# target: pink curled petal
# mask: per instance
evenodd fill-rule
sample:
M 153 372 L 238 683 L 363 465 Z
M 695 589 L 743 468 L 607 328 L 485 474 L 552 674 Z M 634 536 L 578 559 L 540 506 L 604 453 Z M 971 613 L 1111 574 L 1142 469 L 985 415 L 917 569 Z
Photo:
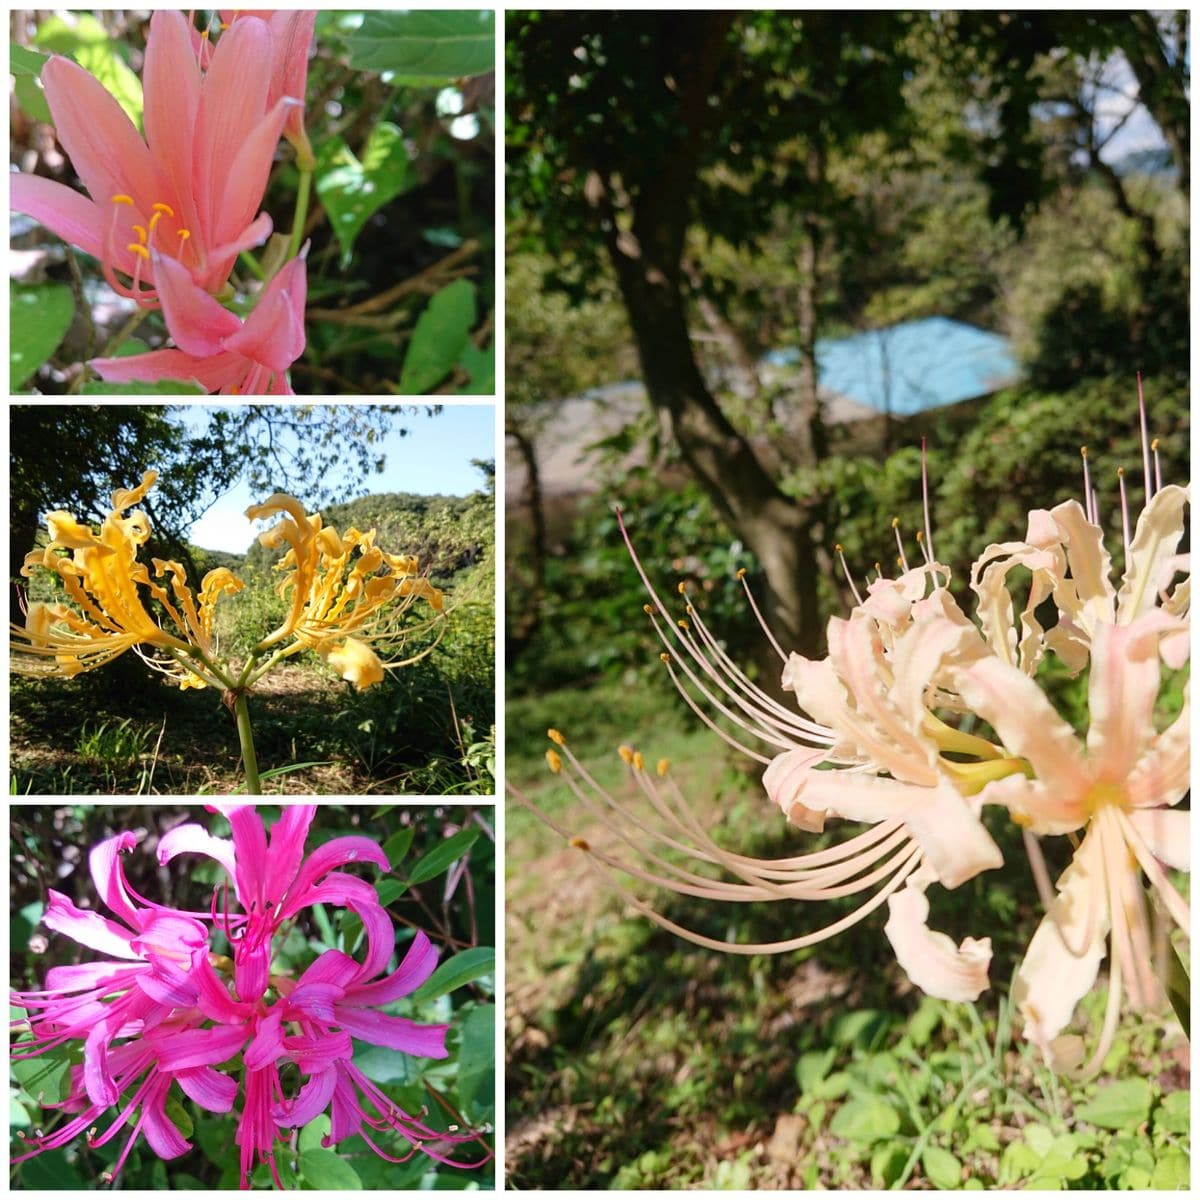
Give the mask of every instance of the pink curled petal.
M 346 1003 L 355 1006 L 378 1006 L 407 995 L 414 991 L 428 979 L 436 967 L 438 952 L 424 932 L 419 930 L 397 970 L 385 979 L 353 987 L 346 997 Z
M 178 960 L 182 957 L 190 960 L 191 951 L 207 945 L 208 937 L 207 929 L 196 920 L 175 912 L 154 912 L 131 942 L 133 948 L 146 955 L 158 955 Z
M 107 1051 L 111 1036 L 106 1022 L 102 1020 L 94 1025 L 88 1033 L 84 1043 L 83 1080 L 87 1095 L 94 1105 L 104 1108 L 115 1104 L 120 1096 L 109 1067 Z
M 337 1008 L 338 1022 L 344 1030 L 363 1041 L 397 1050 L 420 1057 L 443 1058 L 448 1055 L 444 1042 L 449 1025 L 425 1025 L 406 1019 L 339 1004 Z
M 341 1061 L 348 1061 L 352 1058 L 353 1046 L 350 1036 L 343 1031 L 323 1032 L 313 1038 L 297 1037 L 285 1039 L 285 1047 L 289 1058 L 305 1073 L 312 1074 L 327 1070 Z
M 171 1073 L 204 1066 L 211 1066 L 225 1061 L 238 1052 L 246 1041 L 246 1028 L 242 1026 L 216 1026 L 209 1029 L 190 1029 L 166 1032 L 156 1030 L 147 1035 L 147 1039 L 156 1049 L 160 1070 Z
M 913 983 L 928 995 L 945 1000 L 973 1002 L 989 987 L 988 971 L 991 955 L 990 938 L 977 939 L 968 937 L 957 947 L 948 935 L 928 929 L 929 904 L 922 885 L 914 885 L 910 880 L 906 885 L 888 897 L 889 917 L 884 929 L 899 964 Z
M 206 1066 L 174 1073 L 174 1077 L 186 1095 L 202 1108 L 210 1112 L 223 1113 L 231 1111 L 237 1092 L 237 1084 L 235 1080 L 218 1072 L 211 1067 Z
M 41 921 L 50 929 L 65 934 L 81 944 L 108 955 L 123 959 L 140 959 L 140 955 L 130 945 L 132 934 L 114 922 L 95 913 L 78 909 L 65 895 L 49 889 L 49 905 Z
M 331 1120 L 331 1131 L 322 1144 L 327 1146 L 336 1144 L 345 1138 L 360 1132 L 365 1114 L 359 1102 L 355 1088 L 348 1078 L 343 1068 L 339 1066 L 336 1070 L 337 1078 L 330 1114 Z
M 236 383 L 245 373 L 245 361 L 234 355 L 220 354 L 209 357 L 198 357 L 173 349 L 163 349 L 142 354 L 115 358 L 89 360 L 89 365 L 105 380 L 111 382 L 154 382 L 172 380 L 184 383 L 195 382 L 212 395 Z
M 391 866 L 379 845 L 371 839 L 363 836 L 352 835 L 334 839 L 314 849 L 302 866 L 293 888 L 293 895 L 297 896 L 318 882 L 330 871 L 337 867 L 352 863 L 373 863 L 386 873 Z
M 99 843 L 89 852 L 89 870 L 97 891 L 110 910 L 125 921 L 132 929 L 137 929 L 139 924 L 138 913 L 125 892 L 119 859 L 122 851 L 131 850 L 137 845 L 137 837 L 131 832 L 124 832 Z
M 312 985 L 335 985 L 340 991 L 350 986 L 359 970 L 359 966 L 352 958 L 340 951 L 333 949 L 324 952 L 304 971 L 289 998 L 294 1002 L 296 996 L 306 987 Z
M 331 1068 L 312 1074 L 291 1103 L 275 1106 L 272 1114 L 277 1124 L 286 1128 L 306 1125 L 317 1116 L 324 1112 L 333 1096 L 337 1083 L 337 1068 Z
M 814 767 L 827 757 L 826 752 L 806 749 L 793 749 L 776 755 L 768 765 L 762 777 L 762 782 L 770 800 L 781 808 L 788 821 L 807 832 L 820 833 L 824 828 L 824 812 L 810 808 L 798 800 L 798 796 Z
M 262 889 L 268 856 L 268 843 L 262 819 L 252 805 L 227 806 L 223 811 L 231 825 L 236 868 L 237 894 L 247 912 L 251 904 L 262 905 L 267 898 Z M 277 902 L 281 897 L 270 897 L 271 902 Z
M 136 978 L 137 987 L 148 997 L 156 1003 L 168 1008 L 186 1008 L 196 1004 L 197 992 L 195 985 L 182 972 L 173 974 L 145 971 Z
M 164 191 L 162 180 L 150 152 L 125 112 L 98 80 L 71 60 L 55 55 L 44 64 L 40 77 L 59 140 L 93 200 L 106 209 L 114 194 L 130 194 L 137 205 L 149 208 Z
M 50 968 L 46 976 L 46 994 L 59 994 L 96 988 L 107 988 L 114 985 L 122 985 L 144 969 L 140 964 L 100 962 Z
M 358 973 L 359 979 L 372 979 L 386 969 L 395 947 L 395 933 L 391 919 L 375 899 L 373 903 L 354 906 L 354 910 L 362 921 L 367 938 L 367 949 Z
M 231 264 L 240 252 L 259 246 L 272 234 L 273 224 L 271 217 L 265 213 L 261 213 L 256 219 L 239 232 L 233 240 L 216 247 L 211 252 L 211 258 L 216 261 L 226 261 Z M 214 268 L 208 273 L 215 278 L 218 271 Z M 221 276 L 218 282 L 222 283 L 230 268 L 226 268 L 225 276 Z
M 199 825 L 190 823 L 175 827 L 160 838 L 157 851 L 159 864 L 164 865 L 180 853 L 197 853 L 213 859 L 223 867 L 232 882 L 236 875 L 232 843 L 226 839 L 214 837 Z
M 290 112 L 299 107 L 292 99 L 282 98 L 273 105 L 236 146 L 236 154 L 224 183 L 225 189 L 222 203 L 214 214 L 216 223 L 211 236 L 217 245 L 235 240 L 242 236 L 262 199 L 283 128 Z
M 331 983 L 309 982 L 301 984 L 295 988 L 288 998 L 289 1009 L 300 1009 L 307 1018 L 327 1023 L 334 1023 L 334 1004 L 341 1001 L 345 994 L 344 989 Z
M 154 254 L 155 280 L 165 322 L 173 340 L 184 353 L 201 358 L 217 354 L 224 348 L 223 341 L 241 328 L 240 320 L 194 283 L 188 269 L 174 259 Z
M 18 173 L 10 175 L 10 207 L 33 218 L 63 240 L 78 247 L 96 259 L 103 259 L 105 231 L 101 211 L 97 204 L 66 186 L 39 176 Z
M 306 295 L 305 260 L 297 258 L 287 265 L 268 285 L 254 310 L 240 329 L 224 340 L 224 349 L 240 354 L 277 372 L 285 371 L 305 349 L 303 314 Z
M 249 1006 L 234 1000 L 212 966 L 206 955 L 197 954 L 193 961 L 192 976 L 197 988 L 197 1004 L 204 1016 L 223 1024 L 234 1024 L 246 1020 L 249 1015 Z
M 248 1071 L 257 1072 L 271 1065 L 285 1054 L 284 1040 L 281 1032 L 282 1016 L 282 1009 L 276 1006 L 258 1021 L 255 1033 L 243 1056 L 243 1061 Z
M 164 1078 L 162 1085 L 148 1095 L 143 1106 L 141 1128 L 152 1150 L 162 1159 L 170 1159 L 178 1157 L 192 1148 L 191 1144 L 183 1138 L 178 1129 L 165 1112 L 164 1104 L 170 1081 Z

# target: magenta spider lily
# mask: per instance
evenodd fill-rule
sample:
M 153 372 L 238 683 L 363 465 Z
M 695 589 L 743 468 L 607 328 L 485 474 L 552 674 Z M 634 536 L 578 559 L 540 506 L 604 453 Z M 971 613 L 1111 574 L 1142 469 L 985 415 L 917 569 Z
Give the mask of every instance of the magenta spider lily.
M 306 296 L 306 265 L 303 257 L 292 260 L 264 287 L 255 307 L 244 322 L 196 285 L 179 262 L 154 254 L 159 295 L 167 328 L 178 349 L 161 349 L 134 356 L 92 360 L 90 364 L 107 382 L 195 380 L 211 394 L 293 394 L 285 372 L 304 350 L 306 342 L 303 321 Z
M 239 19 L 218 41 L 206 72 L 192 47 L 188 22 L 180 12 L 160 10 L 151 19 L 143 73 L 145 141 L 116 101 L 96 79 L 71 61 L 55 55 L 43 67 L 41 78 L 58 137 L 90 197 L 41 177 L 16 173 L 11 180 L 11 205 L 99 260 L 106 280 L 118 294 L 154 307 L 160 270 L 153 257 L 179 263 L 198 288 L 213 294 L 225 284 L 239 252 L 262 243 L 272 231 L 268 215 L 254 215 L 261 202 L 279 137 L 291 110 L 303 102 L 284 94 L 272 100 L 272 65 L 276 40 L 266 24 L 256 18 Z

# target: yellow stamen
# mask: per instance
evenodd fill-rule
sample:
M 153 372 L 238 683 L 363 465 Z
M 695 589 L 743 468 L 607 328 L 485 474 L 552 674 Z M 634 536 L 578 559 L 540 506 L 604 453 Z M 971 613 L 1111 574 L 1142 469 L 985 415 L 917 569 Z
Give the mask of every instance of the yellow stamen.
M 147 229 L 139 224 L 134 224 L 132 227 L 137 234 L 140 243 L 145 244 L 148 238 Z
M 685 581 L 680 581 L 677 586 L 678 593 L 681 595 L 686 595 L 687 589 L 687 585 Z
M 633 765 L 636 770 L 640 771 L 644 771 L 644 759 L 643 755 L 639 750 L 633 754 Z
M 648 603 L 643 605 L 643 611 L 648 615 L 653 615 L 654 610 L 652 606 Z
M 622 760 L 627 765 L 631 765 L 633 761 L 633 752 L 627 745 L 620 745 L 618 748 L 618 753 Z
M 574 848 L 579 849 L 585 852 L 590 851 L 590 845 L 586 840 L 580 837 L 574 837 L 569 840 L 569 845 Z
M 669 770 L 669 759 L 664 757 L 659 759 L 656 765 L 656 771 L 659 776 L 662 777 L 666 776 Z
M 112 203 L 118 203 L 132 206 L 134 202 L 131 196 L 124 194 L 117 194 L 112 197 Z
M 669 664 L 670 660 L 670 656 L 667 652 L 663 652 L 659 654 L 660 660 L 664 665 Z
M 739 580 L 743 579 L 748 571 L 743 567 L 738 569 L 736 576 Z
M 565 745 L 566 740 L 563 734 L 556 729 L 550 728 L 547 732 L 548 738 L 556 744 L 560 746 Z
M 151 206 L 154 212 L 164 214 L 173 218 L 176 215 L 172 207 L 162 202 L 157 202 Z
M 552 749 L 548 749 L 545 753 L 545 758 L 548 766 L 552 773 L 557 774 L 561 772 L 562 768 L 562 761 L 560 756 Z
M 139 243 L 131 243 L 127 245 L 126 249 L 133 253 L 138 255 L 144 259 L 148 260 L 150 256 L 149 251 L 145 246 Z
M 189 230 L 185 229 L 179 229 L 178 235 L 181 242 L 190 238 L 191 234 Z

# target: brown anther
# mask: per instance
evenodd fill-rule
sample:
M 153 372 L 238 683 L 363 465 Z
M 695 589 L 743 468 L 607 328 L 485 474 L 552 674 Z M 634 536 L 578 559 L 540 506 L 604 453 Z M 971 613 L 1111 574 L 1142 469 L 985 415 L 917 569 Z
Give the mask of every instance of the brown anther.
M 690 631 L 690 626 L 688 622 L 682 618 L 677 621 L 678 626 L 685 631 Z
M 590 851 L 590 844 L 584 839 L 580 837 L 574 837 L 570 839 L 569 844 L 572 847 L 586 852 Z
M 680 581 L 677 586 L 678 593 L 681 595 L 686 595 L 687 589 L 687 585 L 686 581 Z
M 660 660 L 664 665 L 668 665 L 670 662 L 670 656 L 667 652 L 663 652 L 659 654 Z
M 648 615 L 652 616 L 654 611 L 653 607 L 648 603 L 643 605 L 643 611 Z

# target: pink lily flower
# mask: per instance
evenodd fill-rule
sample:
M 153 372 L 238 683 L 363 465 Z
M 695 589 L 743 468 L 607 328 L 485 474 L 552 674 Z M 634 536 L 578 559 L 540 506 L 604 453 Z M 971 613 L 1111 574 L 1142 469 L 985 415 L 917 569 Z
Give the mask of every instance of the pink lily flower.
M 277 1107 L 274 1118 L 281 1127 L 305 1125 L 331 1106 L 331 1130 L 321 1143 L 327 1147 L 357 1133 L 377 1155 L 394 1162 L 406 1161 L 418 1150 L 447 1165 L 473 1166 L 447 1157 L 437 1147 L 440 1142 L 460 1143 L 473 1140 L 474 1135 L 434 1130 L 400 1108 L 353 1064 L 351 1037 L 424 1058 L 445 1058 L 447 1025 L 427 1025 L 372 1010 L 374 1006 L 389 1003 L 414 991 L 431 976 L 438 956 L 427 936 L 419 930 L 398 969 L 384 979 L 372 980 L 378 969 L 370 960 L 361 965 L 336 949 L 323 953 L 296 982 L 280 981 L 284 1019 L 299 1026 L 304 1038 L 291 1040 L 292 1059 L 310 1076 L 294 1100 Z M 384 1152 L 365 1130 L 395 1130 L 412 1144 L 407 1154 L 398 1158 Z M 294 1054 L 296 1041 L 307 1047 L 343 1047 L 322 1060 Z
M 260 816 L 251 805 L 227 804 L 214 805 L 231 821 L 232 841 L 214 837 L 197 824 L 184 824 L 170 831 L 159 841 L 158 858 L 163 865 L 180 853 L 200 853 L 219 862 L 232 880 L 243 914 L 223 914 L 225 932 L 234 946 L 235 988 L 242 1003 L 258 1001 L 268 988 L 272 938 L 282 923 L 304 908 L 317 903 L 330 903 L 351 908 L 361 919 L 367 935 L 368 959 L 375 973 L 385 965 L 394 941 L 391 924 L 373 887 L 361 880 L 333 869 L 350 862 L 370 862 L 387 871 L 390 865 L 378 844 L 364 836 L 347 836 L 331 840 L 304 857 L 304 843 L 317 807 L 310 805 L 287 806 L 268 839 Z
M 58 137 L 91 199 L 51 180 L 17 173 L 11 180 L 11 204 L 100 261 L 105 278 L 117 293 L 153 307 L 159 269 L 153 258 L 180 263 L 197 287 L 215 294 L 226 281 L 239 252 L 263 242 L 271 232 L 271 219 L 264 213 L 256 217 L 282 128 L 299 101 L 285 95 L 272 96 L 271 64 L 276 40 L 263 20 L 240 20 L 220 39 L 205 73 L 191 46 L 188 23 L 180 12 L 159 10 L 152 17 L 143 72 L 146 138 L 142 138 L 117 102 L 97 80 L 72 61 L 55 55 L 43 67 L 41 78 Z
M 191 968 L 197 959 L 207 962 L 208 930 L 189 915 L 149 903 L 128 888 L 118 855 L 137 844 L 133 833 L 123 833 L 98 844 L 89 855 L 89 869 L 98 891 L 119 921 L 77 907 L 66 897 L 52 889 L 44 924 L 82 944 L 110 955 L 108 960 L 50 969 L 44 989 L 12 993 L 11 1002 L 27 1010 L 32 1037 L 13 1046 L 13 1058 L 30 1058 L 69 1041 L 83 1042 L 83 1062 L 72 1069 L 70 1093 L 55 1107 L 78 1115 L 49 1134 L 26 1140 L 28 1148 L 15 1162 L 64 1145 L 89 1129 L 89 1145 L 103 1145 L 129 1123 L 134 1128 L 109 1178 L 115 1177 L 141 1133 L 160 1157 L 173 1158 L 191 1148 L 165 1114 L 164 1103 L 173 1082 L 208 1111 L 229 1112 L 236 1090 L 235 1082 L 212 1068 L 238 1051 L 245 1035 L 226 1029 L 203 1030 Z M 94 1127 L 131 1087 L 136 1089 L 104 1133 L 96 1137 Z
M 255 308 L 244 322 L 226 309 L 193 282 L 186 270 L 174 260 L 154 255 L 159 295 L 167 328 L 179 349 L 163 349 L 128 357 L 91 360 L 91 365 L 103 379 L 113 382 L 172 380 L 195 380 L 211 394 L 293 394 L 285 372 L 305 349 L 303 317 L 306 294 L 306 265 L 302 256 L 287 264 L 266 286 Z

